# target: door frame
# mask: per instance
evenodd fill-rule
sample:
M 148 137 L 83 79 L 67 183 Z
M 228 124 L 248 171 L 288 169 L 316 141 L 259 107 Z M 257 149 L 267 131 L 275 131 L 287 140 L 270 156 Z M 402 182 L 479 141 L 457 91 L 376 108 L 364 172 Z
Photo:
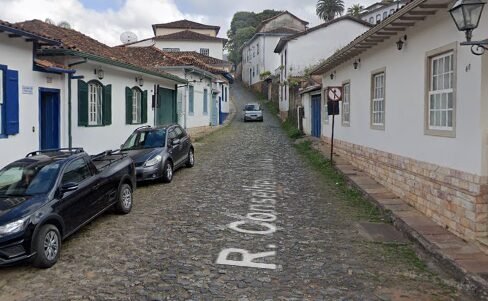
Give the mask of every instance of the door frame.
M 311 136 L 320 138 L 322 135 L 322 99 L 321 94 L 317 93 L 317 94 L 310 95 L 310 99 L 311 107 L 310 105 L 311 119 L 310 121 L 311 125 Z M 318 111 L 314 110 L 314 107 L 317 107 L 317 101 L 318 103 Z M 315 132 L 315 130 L 318 130 L 318 133 Z M 319 116 L 314 116 L 317 114 Z M 318 125 L 318 128 L 315 127 Z
M 58 118 L 58 144 L 60 148 L 61 146 L 61 91 L 60 89 L 48 88 L 40 87 L 39 89 L 38 102 L 38 136 L 39 148 L 37 149 L 41 150 L 42 148 L 42 125 L 41 121 L 42 117 L 42 97 L 44 93 L 53 93 L 57 95 L 58 109 L 59 107 Z

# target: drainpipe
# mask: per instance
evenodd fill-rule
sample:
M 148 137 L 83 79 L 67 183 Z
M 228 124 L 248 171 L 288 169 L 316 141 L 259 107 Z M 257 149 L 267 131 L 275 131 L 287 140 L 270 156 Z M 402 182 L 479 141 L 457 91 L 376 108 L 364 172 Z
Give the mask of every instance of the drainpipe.
M 85 77 L 83 76 L 73 76 L 73 74 L 68 74 L 68 145 L 70 150 L 72 147 L 72 80 L 75 79 L 81 79 Z M 67 66 L 72 67 L 78 65 L 83 64 L 87 62 L 87 58 L 84 58 L 84 60 L 70 64 Z

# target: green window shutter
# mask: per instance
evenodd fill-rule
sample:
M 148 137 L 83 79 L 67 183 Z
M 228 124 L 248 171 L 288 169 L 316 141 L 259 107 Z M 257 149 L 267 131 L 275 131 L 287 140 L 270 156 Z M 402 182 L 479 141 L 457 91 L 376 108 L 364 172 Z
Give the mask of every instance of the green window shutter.
M 103 121 L 103 125 L 111 125 L 112 123 L 112 99 L 111 95 L 112 85 L 107 85 L 103 87 L 103 101 L 102 105 Z
M 189 86 L 189 114 L 193 114 L 194 112 L 194 88 L 193 86 Z
M 147 123 L 147 119 L 148 97 L 148 91 L 146 90 L 142 92 L 141 107 L 141 122 L 144 123 L 142 124 Z
M 132 124 L 133 117 L 132 115 L 133 111 L 132 113 L 133 108 L 132 107 L 133 105 L 132 101 L 133 93 L 131 88 L 127 87 L 126 87 L 125 91 L 126 99 L 126 124 Z
M 78 126 L 88 126 L 88 84 L 82 80 L 78 80 Z

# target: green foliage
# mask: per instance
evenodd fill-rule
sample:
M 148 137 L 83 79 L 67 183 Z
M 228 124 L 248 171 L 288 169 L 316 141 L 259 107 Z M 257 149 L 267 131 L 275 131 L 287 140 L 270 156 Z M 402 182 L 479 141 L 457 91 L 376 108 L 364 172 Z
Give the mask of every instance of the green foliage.
M 240 49 L 245 42 L 251 38 L 255 33 L 257 28 L 262 21 L 270 18 L 282 12 L 281 11 L 269 10 L 265 10 L 260 13 L 257 13 L 245 11 L 236 12 L 233 17 L 229 31 L 227 33 L 229 40 L 226 47 L 229 52 L 229 60 L 237 64 L 242 60 Z
M 364 8 L 361 4 L 355 4 L 353 5 L 347 9 L 347 14 L 354 17 L 359 17 Z
M 342 0 L 318 0 L 316 7 L 316 13 L 319 18 L 327 22 L 332 20 L 337 16 L 341 16 L 343 13 L 345 8 L 344 7 L 344 1 Z
M 261 79 L 264 79 L 270 76 L 271 74 L 271 72 L 269 71 L 265 71 L 261 73 L 260 76 Z

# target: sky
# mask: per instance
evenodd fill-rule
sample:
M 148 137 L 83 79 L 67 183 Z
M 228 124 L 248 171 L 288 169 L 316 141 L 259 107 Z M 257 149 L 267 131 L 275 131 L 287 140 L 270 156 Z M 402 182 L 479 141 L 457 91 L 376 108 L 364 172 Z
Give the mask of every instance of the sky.
M 246 0 L 242 1 L 228 0 L 0 0 L 0 19 L 9 22 L 16 22 L 34 19 L 44 20 L 48 18 L 57 23 L 65 20 L 75 29 L 108 45 L 113 46 L 121 44 L 120 36 L 123 32 L 130 31 L 136 34 L 139 39 L 147 38 L 153 35 L 151 24 L 171 22 L 182 19 L 187 19 L 211 25 L 216 25 L 222 27 L 218 36 L 225 37 L 234 13 L 238 11 L 252 11 L 259 12 L 265 9 L 286 10 L 309 22 L 311 27 L 322 22 L 315 16 L 315 5 L 317 0 Z M 356 3 L 366 6 L 378 1 L 370 0 L 344 0 L 346 8 Z

